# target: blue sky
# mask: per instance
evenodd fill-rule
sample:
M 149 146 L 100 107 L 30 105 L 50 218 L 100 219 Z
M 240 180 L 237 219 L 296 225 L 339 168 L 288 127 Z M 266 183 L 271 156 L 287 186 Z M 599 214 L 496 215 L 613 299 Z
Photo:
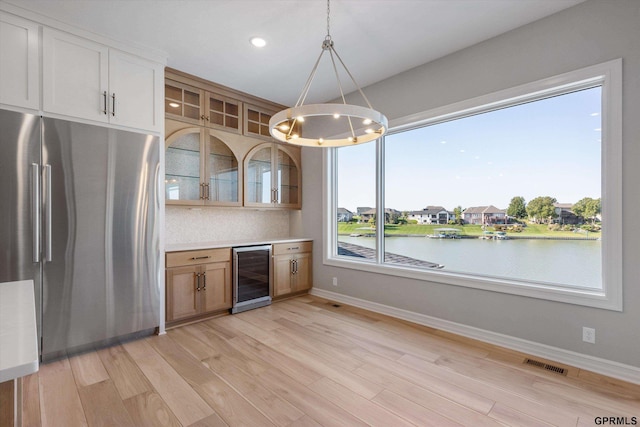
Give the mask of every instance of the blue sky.
M 386 136 L 386 188 L 386 207 L 402 210 L 419 210 L 428 205 L 439 205 L 451 210 L 456 206 L 468 207 L 492 204 L 505 209 L 513 196 L 522 196 L 527 201 L 539 196 L 552 196 L 562 203 L 574 203 L 584 197 L 600 198 L 601 178 L 601 89 L 598 87 L 410 131 Z M 358 146 L 339 149 L 338 180 L 339 184 L 338 205 L 353 211 L 357 206 L 375 206 L 375 142 Z

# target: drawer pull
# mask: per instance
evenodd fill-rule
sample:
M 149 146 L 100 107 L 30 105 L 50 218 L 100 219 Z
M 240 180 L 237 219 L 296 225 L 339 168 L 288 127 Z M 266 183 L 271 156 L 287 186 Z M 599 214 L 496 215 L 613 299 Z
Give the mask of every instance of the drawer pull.
M 297 250 L 300 248 L 298 247 L 291 247 L 287 248 L 287 250 Z
M 191 260 L 208 259 L 212 257 L 213 256 L 210 255 L 206 256 L 202 256 L 196 257 L 192 257 Z

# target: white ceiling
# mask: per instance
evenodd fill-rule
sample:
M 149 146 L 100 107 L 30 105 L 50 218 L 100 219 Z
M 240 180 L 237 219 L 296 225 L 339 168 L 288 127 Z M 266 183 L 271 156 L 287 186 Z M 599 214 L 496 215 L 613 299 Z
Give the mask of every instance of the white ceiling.
M 287 105 L 295 103 L 319 54 L 326 32 L 326 0 L 8 0 L 6 2 L 113 39 L 162 51 L 167 54 L 169 66 L 239 90 Z M 331 0 L 331 33 L 336 49 L 359 84 L 363 87 L 575 5 L 585 0 Z M 321 102 L 336 98 L 339 94 L 329 58 L 325 56 L 306 102 Z M 259 50 L 250 45 L 249 38 L 257 35 L 267 39 L 267 46 Z M 342 76 L 346 93 L 356 89 Z

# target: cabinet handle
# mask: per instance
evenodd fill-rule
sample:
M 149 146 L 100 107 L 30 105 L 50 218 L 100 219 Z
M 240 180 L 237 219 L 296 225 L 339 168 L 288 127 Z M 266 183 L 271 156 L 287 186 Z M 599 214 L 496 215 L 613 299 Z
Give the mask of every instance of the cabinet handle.
M 103 92 L 104 106 L 103 112 L 106 116 L 108 114 L 107 109 L 107 92 L 105 91 Z
M 201 120 L 209 121 L 211 119 L 208 116 L 202 115 L 201 116 Z
M 287 250 L 297 250 L 300 248 L 298 247 L 291 247 L 287 248 Z
M 203 272 L 201 276 L 202 276 L 203 281 L 203 285 L 202 290 L 205 291 L 206 291 L 206 272 Z
M 206 184 L 205 183 L 201 183 L 200 186 L 200 199 L 203 200 L 205 199 L 205 192 L 204 188 Z
M 294 274 L 294 260 L 292 259 L 290 259 L 290 270 L 291 274 Z
M 200 273 L 194 273 L 194 276 L 196 283 L 197 288 L 196 289 L 198 293 L 200 290 Z
M 116 117 L 115 116 L 115 111 L 116 99 L 116 95 L 114 92 L 112 95 L 112 116 Z
M 208 182 L 206 185 L 206 200 L 210 200 L 210 185 Z
M 212 257 L 213 256 L 201 256 L 197 257 L 192 257 L 191 260 L 208 259 Z
M 274 190 L 275 195 L 274 199 L 274 203 L 278 203 L 278 190 L 276 187 Z
M 298 272 L 298 263 L 296 258 L 294 261 L 294 265 L 295 269 L 294 274 L 297 274 Z

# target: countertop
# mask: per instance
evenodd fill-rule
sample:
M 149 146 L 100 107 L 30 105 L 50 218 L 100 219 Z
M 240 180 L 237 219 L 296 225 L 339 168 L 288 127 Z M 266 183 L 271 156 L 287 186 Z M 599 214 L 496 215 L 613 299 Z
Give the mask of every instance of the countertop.
M 291 243 L 303 241 L 310 241 L 310 238 L 276 238 L 272 239 L 248 240 L 223 241 L 171 244 L 166 245 L 165 250 L 167 252 L 172 252 L 192 250 L 209 249 L 232 247 L 236 247 L 256 245 L 261 245 L 279 243 Z
M 38 345 L 35 307 L 34 284 L 32 280 L 0 283 L 0 383 L 18 378 L 36 372 L 39 368 Z

